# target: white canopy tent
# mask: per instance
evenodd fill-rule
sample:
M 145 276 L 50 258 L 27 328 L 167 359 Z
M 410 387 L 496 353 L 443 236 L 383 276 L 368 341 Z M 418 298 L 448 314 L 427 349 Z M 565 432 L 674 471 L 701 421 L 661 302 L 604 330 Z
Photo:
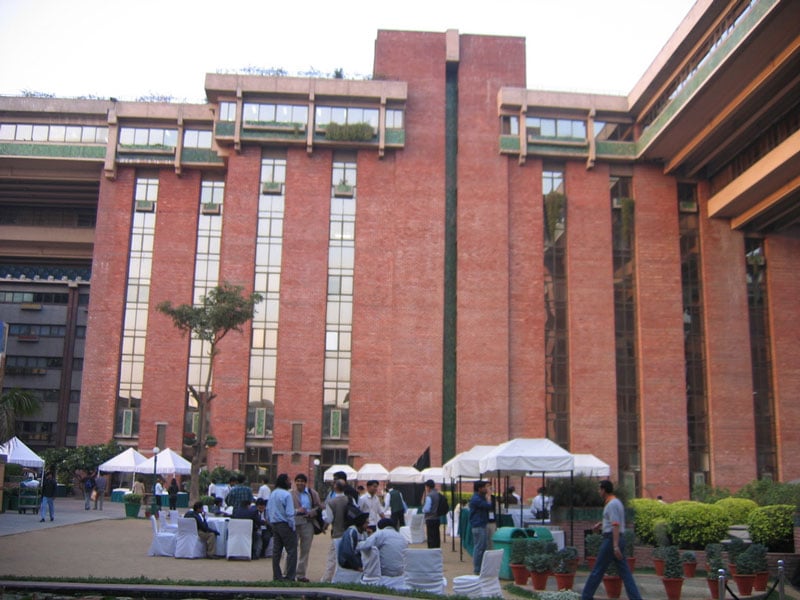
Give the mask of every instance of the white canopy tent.
M 496 446 L 484 445 L 477 445 L 470 449 L 455 456 L 445 463 L 442 468 L 444 476 L 449 479 L 468 478 L 476 479 L 481 477 L 481 472 L 479 463 L 480 459 L 496 448 Z
M 389 481 L 396 483 L 420 483 L 424 480 L 421 472 L 412 466 L 398 466 L 389 471 Z
M 442 467 L 429 467 L 421 470 L 421 481 L 424 482 L 430 479 L 434 480 L 438 484 L 442 484 L 446 483 L 446 478 Z
M 43 469 L 45 461 L 34 452 L 23 442 L 15 436 L 0 446 L 0 454 L 7 455 L 7 463 L 40 469 Z
M 179 474 L 183 475 L 191 473 L 191 463 L 169 448 L 167 448 L 159 452 L 157 456 L 149 458 L 142 462 L 136 467 L 135 472 L 145 474 L 152 474 L 154 473 L 163 475 L 170 474 Z
M 366 463 L 358 470 L 356 478 L 361 481 L 376 480 L 381 481 L 385 481 L 389 479 L 389 471 L 379 463 Z
M 134 473 L 139 465 L 147 460 L 146 457 L 133 448 L 129 448 L 105 462 L 99 465 L 98 469 L 103 472 L 115 472 Z M 150 473 L 153 473 L 151 468 Z
M 610 477 L 611 473 L 611 466 L 592 454 L 573 454 L 574 460 L 574 467 L 572 473 L 575 475 L 580 475 L 590 477 Z M 547 477 L 566 477 L 570 476 L 570 471 L 564 471 L 560 472 L 548 472 Z
M 347 480 L 355 480 L 358 472 L 351 466 L 344 464 L 335 464 L 326 469 L 323 474 L 323 481 L 328 482 L 332 482 L 334 479 L 334 474 L 340 471 L 344 472 L 347 476 Z
M 553 472 L 571 472 L 574 468 L 574 456 L 554 442 L 546 438 L 517 438 L 499 445 L 494 448 L 479 459 L 479 470 L 481 474 L 495 472 L 508 476 L 522 476 Z

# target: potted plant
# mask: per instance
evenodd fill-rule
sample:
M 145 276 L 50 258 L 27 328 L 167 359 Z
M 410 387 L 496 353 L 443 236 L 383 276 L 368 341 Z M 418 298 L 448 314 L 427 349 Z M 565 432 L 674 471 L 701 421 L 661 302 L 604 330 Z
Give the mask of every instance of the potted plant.
M 622 533 L 624 548 L 624 555 L 628 563 L 629 569 L 632 573 L 634 572 L 636 560 L 634 555 L 635 553 L 635 533 L 633 529 L 627 529 Z
M 346 179 L 341 179 L 337 184 L 334 189 L 334 197 L 347 197 L 352 198 L 354 195 L 354 189 L 352 185 L 350 185 Z
M 683 579 L 683 567 L 680 554 L 676 546 L 667 546 L 664 552 L 664 573 L 662 580 L 668 600 L 680 600 Z
M 568 546 L 556 552 L 554 571 L 558 590 L 571 590 L 574 584 L 575 574 L 578 553 L 576 548 Z
M 585 555 L 587 563 L 590 569 L 593 569 L 598 553 L 603 541 L 603 538 L 601 534 L 593 533 L 585 537 Z
M 715 554 L 713 549 L 709 555 L 708 545 L 706 550 L 707 554 L 706 578 L 709 590 L 714 600 L 718 600 L 719 596 L 719 573 L 721 569 L 725 573 L 725 567 L 722 555 L 722 544 L 711 544 L 710 546 L 719 546 L 719 553 Z
M 216 437 L 212 435 L 207 435 L 206 437 L 206 441 L 205 443 L 206 447 L 212 447 L 216 446 L 218 442 Z
M 611 561 L 603 577 L 603 585 L 606 592 L 607 598 L 613 599 L 620 598 L 622 590 L 622 580 L 619 574 L 616 563 L 615 561 Z
M 528 538 L 512 538 L 509 557 L 509 566 L 513 575 L 515 584 L 520 586 L 526 584 L 529 576 L 529 572 L 525 563 L 528 543 Z
M 653 550 L 653 563 L 656 575 L 662 577 L 664 576 L 665 562 L 665 558 L 666 546 L 658 545 Z
M 754 553 L 745 551 L 739 554 L 736 558 L 735 567 L 735 573 L 733 573 L 733 578 L 739 590 L 740 595 L 747 596 L 751 595 L 753 587 L 756 572 L 758 568 L 758 558 Z
M 553 568 L 554 558 L 553 554 L 545 553 L 544 550 L 530 553 L 526 557 L 526 565 L 530 573 L 533 589 L 539 591 L 546 590 L 547 580 Z
M 139 494 L 129 493 L 124 496 L 124 500 L 126 517 L 137 518 L 141 507 L 143 497 Z
M 681 559 L 683 567 L 683 573 L 684 577 L 689 578 L 694 577 L 696 572 L 697 562 L 697 558 L 695 553 L 691 551 L 686 551 L 681 554 Z
M 727 545 L 728 561 L 728 570 L 732 575 L 736 575 L 736 562 L 739 555 L 745 551 L 747 544 L 740 538 L 732 536 Z
M 756 564 L 756 568 L 753 589 L 758 592 L 766 591 L 769 579 L 769 574 L 767 558 L 767 553 L 768 549 L 765 545 L 757 543 L 752 543 L 746 551 L 752 553 Z

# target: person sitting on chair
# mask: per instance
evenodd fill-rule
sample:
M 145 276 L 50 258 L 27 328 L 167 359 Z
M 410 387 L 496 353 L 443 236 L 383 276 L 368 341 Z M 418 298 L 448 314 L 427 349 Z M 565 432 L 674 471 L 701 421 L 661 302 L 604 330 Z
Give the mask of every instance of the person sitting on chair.
M 206 546 L 206 554 L 207 558 L 214 558 L 216 550 L 216 536 L 219 535 L 218 532 L 210 528 L 206 520 L 203 510 L 203 503 L 198 501 L 193 504 L 193 508 L 185 513 L 185 518 L 195 518 L 197 525 L 198 535 Z

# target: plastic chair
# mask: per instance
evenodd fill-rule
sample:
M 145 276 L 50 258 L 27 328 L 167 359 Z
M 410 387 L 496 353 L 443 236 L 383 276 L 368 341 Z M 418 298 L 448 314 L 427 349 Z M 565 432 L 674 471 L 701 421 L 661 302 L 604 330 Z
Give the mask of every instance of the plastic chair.
M 153 538 L 148 552 L 148 556 L 174 556 L 176 547 L 176 532 L 159 531 L 158 525 L 155 516 L 151 515 L 150 519 L 153 531 Z
M 399 532 L 405 537 L 409 544 L 420 544 L 425 542 L 425 515 L 420 513 L 415 513 L 405 520 L 408 524 L 408 525 L 400 527 Z
M 340 566 L 338 562 L 338 552 L 340 539 L 335 539 L 334 543 L 336 560 L 334 573 L 331 582 L 334 583 L 361 583 L 362 572 L 355 570 L 345 568 Z
M 444 594 L 447 583 L 443 573 L 443 560 L 441 548 L 431 549 L 407 549 L 405 565 L 405 585 L 412 589 L 437 594 Z
M 458 576 L 453 579 L 453 593 L 473 597 L 497 597 L 503 595 L 499 580 L 499 574 L 503 557 L 503 549 L 486 551 L 483 556 L 479 575 L 468 575 Z
M 228 532 L 226 554 L 227 559 L 235 558 L 238 559 L 251 560 L 252 556 L 252 544 L 253 538 L 252 533 L 253 525 L 253 521 L 249 519 L 231 519 L 228 524 Z
M 206 557 L 206 544 L 198 537 L 197 522 L 193 517 L 184 517 L 178 519 L 178 530 L 176 536 L 175 558 L 183 558 L 190 559 Z

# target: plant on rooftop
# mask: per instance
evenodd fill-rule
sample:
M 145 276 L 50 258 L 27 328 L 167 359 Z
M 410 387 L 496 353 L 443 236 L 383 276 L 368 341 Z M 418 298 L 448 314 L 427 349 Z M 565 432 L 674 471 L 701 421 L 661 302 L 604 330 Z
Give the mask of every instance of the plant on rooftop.
M 375 132 L 372 126 L 367 122 L 341 124 L 332 122 L 326 125 L 325 134 L 327 140 L 334 141 L 370 141 L 375 137 Z

